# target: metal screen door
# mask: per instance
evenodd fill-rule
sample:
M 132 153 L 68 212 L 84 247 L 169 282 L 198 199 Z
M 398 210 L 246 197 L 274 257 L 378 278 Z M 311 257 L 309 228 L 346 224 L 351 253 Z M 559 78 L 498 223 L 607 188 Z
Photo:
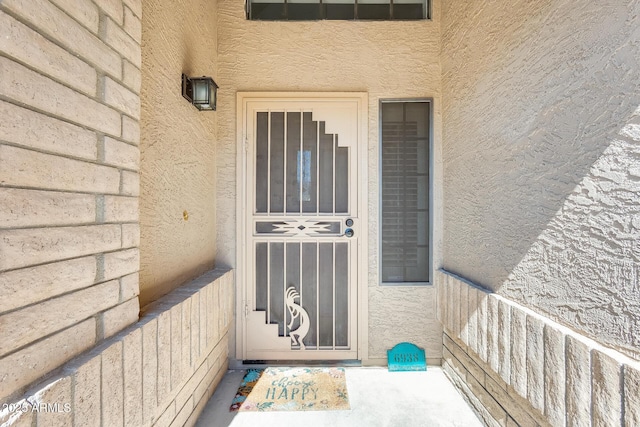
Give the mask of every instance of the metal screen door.
M 247 212 L 246 235 L 245 344 L 244 360 L 332 360 L 357 358 L 357 308 L 358 242 L 360 233 L 358 211 L 358 105 L 352 102 L 324 100 L 263 100 L 246 103 L 246 205 Z

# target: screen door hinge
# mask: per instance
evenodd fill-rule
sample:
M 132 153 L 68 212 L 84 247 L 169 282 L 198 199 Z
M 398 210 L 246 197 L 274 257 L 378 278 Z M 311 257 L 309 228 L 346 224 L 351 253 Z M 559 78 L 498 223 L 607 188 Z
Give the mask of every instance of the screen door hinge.
M 244 309 L 244 313 L 245 317 L 248 317 L 249 311 L 249 309 L 248 304 L 245 303 Z

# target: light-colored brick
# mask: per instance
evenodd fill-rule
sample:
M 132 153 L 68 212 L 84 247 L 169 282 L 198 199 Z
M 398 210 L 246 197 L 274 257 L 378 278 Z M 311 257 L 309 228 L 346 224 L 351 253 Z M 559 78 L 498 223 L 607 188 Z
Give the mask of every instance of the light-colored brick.
M 157 386 L 158 406 L 165 403 L 170 394 L 171 388 L 171 316 L 170 312 L 163 312 L 158 315 L 158 371 Z
M 121 111 L 137 119 L 140 119 L 140 97 L 135 93 L 106 76 L 104 86 L 104 99 L 105 103 L 120 111 Z
M 175 402 L 172 402 L 159 417 L 157 421 L 154 423 L 154 427 L 169 427 L 176 415 Z
M 141 49 L 139 44 L 132 38 L 119 26 L 110 19 L 106 19 L 105 39 L 106 43 L 111 46 L 120 53 L 136 67 L 140 68 L 141 64 Z
M 124 4 L 128 6 L 135 14 L 137 17 L 142 18 L 142 0 L 124 0 Z
M 205 376 L 208 370 L 208 367 L 206 362 L 190 370 L 191 376 L 176 396 L 175 400 L 178 407 L 182 407 L 193 394 L 197 386 L 202 380 Z
M 192 364 L 191 353 L 191 327 L 192 329 L 191 320 L 191 299 L 189 298 L 182 303 L 182 308 L 181 312 L 182 318 L 182 342 L 181 346 L 182 352 L 182 367 L 181 371 L 183 374 L 183 380 L 186 376 L 186 373 L 191 371 Z
M 131 118 L 123 115 L 122 118 L 122 139 L 132 144 L 139 145 L 140 139 L 140 125 L 138 121 Z
M 478 289 L 477 298 L 478 307 L 477 312 L 477 353 L 481 360 L 485 362 L 488 362 L 487 353 L 487 346 L 488 342 L 487 333 L 487 306 L 488 294 Z
M 104 147 L 105 163 L 116 166 L 138 171 L 140 162 L 140 151 L 138 147 L 107 137 L 105 138 Z
M 71 260 L 0 273 L 0 288 L 3 294 L 3 299 L 1 311 L 8 311 L 42 301 L 72 291 L 88 287 L 94 283 L 97 269 L 95 256 Z
M 565 335 L 557 328 L 548 324 L 544 326 L 544 414 L 549 422 L 554 426 L 565 426 L 565 391 L 566 377 L 565 348 Z
M 3 28 L 3 37 L 0 37 L 0 51 L 51 77 L 56 80 L 74 88 L 91 96 L 95 96 L 96 92 L 97 76 L 95 69 L 58 46 L 52 43 L 39 34 L 0 10 L 0 28 Z
M 636 363 L 635 365 L 625 364 L 623 368 L 624 382 L 624 416 L 625 426 L 640 426 L 640 366 Z
M 577 427 L 590 425 L 591 419 L 591 349 L 587 344 L 576 338 L 568 335 L 565 342 L 566 350 L 566 423 L 567 427 Z
M 0 188 L 0 228 L 10 228 L 59 225 L 71 225 L 95 222 L 96 208 L 95 196 L 82 194 L 5 188 Z
M 109 337 L 119 332 L 128 326 L 138 321 L 139 317 L 139 301 L 137 297 L 132 299 L 104 312 L 102 316 L 104 338 Z
M 117 341 L 102 352 L 102 385 L 101 389 L 102 401 L 102 415 L 103 425 L 113 427 L 123 426 L 124 396 L 123 371 L 123 347 L 121 341 Z
M 100 399 L 101 387 L 101 356 L 97 355 L 81 364 L 73 374 L 74 394 L 74 426 L 79 427 L 100 427 L 101 423 L 101 403 Z
M 0 81 L 0 92 L 6 97 L 50 113 L 54 115 L 111 135 L 121 135 L 121 120 L 118 112 L 49 78 L 30 70 L 23 66 L 4 57 L 0 57 L 0 74 L 4 76 Z
M 122 248 L 138 247 L 140 244 L 140 228 L 139 224 L 122 224 Z
M 507 416 L 506 412 L 495 399 L 483 386 L 472 377 L 467 377 L 467 384 L 472 393 L 474 394 L 498 424 L 498 425 L 502 426 L 506 425 Z
M 498 336 L 498 372 L 503 381 L 509 385 L 511 381 L 510 374 L 511 350 L 511 307 L 506 301 L 501 299 L 498 303 L 498 324 L 497 328 Z
M 135 427 L 142 425 L 142 409 L 143 401 L 142 388 L 143 384 L 142 367 L 142 330 L 139 328 L 134 330 L 126 336 L 123 341 L 124 351 L 124 425 Z
M 526 342 L 527 359 L 526 360 L 527 384 L 527 397 L 533 407 L 541 411 L 544 411 L 544 343 L 543 322 L 537 317 L 527 315 L 526 320 L 526 327 L 527 331 Z
M 63 376 L 50 382 L 38 390 L 30 400 L 39 408 L 55 408 L 55 410 L 43 410 L 37 412 L 37 425 L 51 427 L 69 427 L 72 423 L 72 408 L 71 377 L 67 376 Z
M 200 323 L 199 332 L 200 330 L 199 343 L 200 347 L 199 350 L 199 354 L 203 355 L 206 351 L 207 347 L 207 310 L 208 306 L 207 304 L 206 287 L 199 291 L 199 309 Z
M 143 386 L 143 425 L 149 424 L 155 415 L 157 405 L 158 359 L 158 320 L 154 319 L 143 325 L 142 329 L 143 349 L 143 371 L 142 369 L 143 378 L 142 382 Z
M 479 383 L 484 384 L 485 373 L 481 367 L 464 351 L 452 340 L 445 334 L 444 337 L 444 344 L 445 348 L 449 350 L 453 357 L 454 357 L 463 365 L 467 372 L 467 375 L 473 375 Z
M 22 400 L 16 403 L 20 410 L 9 412 L 8 410 L 0 411 L 0 425 L 4 426 L 19 427 L 32 427 L 35 422 L 36 413 L 31 411 L 32 407 L 26 400 Z
M 104 201 L 104 215 L 105 222 L 137 222 L 139 217 L 138 198 L 137 197 L 115 196 L 105 196 Z
M 499 348 L 498 315 L 499 315 L 498 310 L 499 303 L 495 294 L 489 294 L 487 301 L 487 361 L 491 369 L 495 372 L 499 372 L 499 353 L 498 346 Z
M 200 314 L 199 310 L 200 306 L 199 297 L 199 293 L 196 293 L 190 298 L 191 302 L 190 310 L 191 316 L 191 365 L 194 366 L 199 363 L 200 357 L 200 345 L 199 341 L 200 337 Z
M 89 29 L 92 33 L 97 34 L 99 27 L 99 11 L 95 4 L 89 1 L 67 0 L 52 0 L 56 5 L 70 15 L 80 23 Z
M 461 282 L 459 307 L 460 309 L 460 340 L 466 345 L 468 345 L 469 314 L 468 312 L 469 286 L 465 283 Z
M 95 332 L 96 328 L 94 319 L 90 319 L 38 342 L 10 355 L 0 359 L 0 400 L 21 389 L 41 377 L 43 372 L 49 372 L 92 346 L 96 340 Z
M 6 354 L 38 339 L 77 323 L 100 311 L 117 304 L 119 295 L 119 284 L 116 280 L 98 285 L 40 303 L 29 307 L 0 316 L 0 328 L 3 338 L 0 342 L 0 355 Z
M 478 290 L 474 287 L 468 287 L 468 325 L 467 327 L 468 341 L 469 350 L 477 354 L 477 325 L 478 295 Z
M 535 421 L 517 401 L 511 397 L 509 393 L 500 385 L 496 381 L 487 376 L 485 386 L 488 393 L 496 400 L 509 416 L 515 419 L 519 427 L 538 427 L 538 425 Z
M 123 64 L 124 68 L 124 72 L 123 83 L 136 94 L 139 94 L 141 89 L 141 71 L 136 67 L 127 61 L 125 60 Z
M 135 172 L 127 171 L 121 171 L 121 184 L 122 182 L 121 194 L 131 196 L 139 196 L 140 192 L 140 178 L 139 173 Z
M 171 389 L 175 390 L 182 380 L 182 353 L 182 304 L 177 304 L 170 310 L 171 318 Z
M 123 25 L 123 4 L 122 0 L 94 0 L 96 4 L 100 7 L 100 9 L 113 19 L 119 25 Z
M 193 397 L 190 397 L 187 401 L 181 408 L 175 418 L 170 425 L 172 427 L 184 427 L 186 422 L 190 415 L 194 407 Z M 177 405 L 176 403 L 176 407 L 180 407 Z
M 127 7 L 125 7 L 124 12 L 124 28 L 127 33 L 139 44 L 141 43 L 142 30 L 141 29 L 141 20 Z
M 139 271 L 140 265 L 140 251 L 136 248 L 104 254 L 104 280 L 107 280 L 124 276 Z
M 6 102 L 0 100 L 0 115 L 3 119 L 0 123 L 0 134 L 3 140 L 15 144 L 59 154 L 93 160 L 97 159 L 97 137 L 94 132 Z
M 592 425 L 597 426 L 616 426 L 621 425 L 622 413 L 621 378 L 621 364 L 610 355 L 594 349 L 591 353 L 592 359 L 591 373 L 592 407 Z
M 127 301 L 139 295 L 139 273 L 135 273 L 122 277 L 120 280 L 120 287 L 121 285 L 120 294 L 120 301 L 122 302 Z
M 0 184 L 7 186 L 15 186 L 70 191 L 105 193 L 118 194 L 120 185 L 120 174 L 116 169 L 108 167 L 80 161 L 4 145 L 0 145 Z
M 0 230 L 0 271 L 45 263 L 62 259 L 66 259 L 118 249 L 121 245 L 121 229 L 119 225 L 97 225 L 91 226 L 26 229 Z
M 119 55 L 85 28 L 50 2 L 39 2 L 16 0 L 3 0 L 2 5 L 7 9 L 38 28 L 41 33 L 48 36 L 62 44 L 66 48 L 89 61 L 116 78 L 120 78 L 122 69 L 121 62 Z M 70 106 L 65 103 L 65 107 Z
M 460 332 L 460 294 L 461 286 L 460 282 L 452 277 L 449 277 L 448 281 L 449 291 L 449 314 L 448 318 L 449 328 L 454 338 L 458 339 Z M 220 292 L 220 302 L 222 302 L 224 297 L 224 289 L 221 285 Z M 221 325 L 221 331 L 222 329 L 222 323 Z
M 527 399 L 527 371 L 526 362 L 527 358 L 526 319 L 526 314 L 518 307 L 512 307 L 511 314 L 511 318 L 510 331 L 511 335 L 510 348 L 510 384 L 520 397 Z

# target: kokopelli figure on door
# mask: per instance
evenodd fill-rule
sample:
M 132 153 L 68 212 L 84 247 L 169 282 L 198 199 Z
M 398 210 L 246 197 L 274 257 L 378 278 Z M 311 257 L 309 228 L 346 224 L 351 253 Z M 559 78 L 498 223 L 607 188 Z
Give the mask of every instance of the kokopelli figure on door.
M 286 303 L 291 319 L 288 325 L 290 331 L 289 333 L 293 345 L 299 345 L 301 350 L 305 350 L 305 346 L 303 340 L 309 332 L 310 323 L 308 314 L 302 306 L 294 301 L 296 299 L 300 300 L 300 296 L 294 287 L 288 287 L 286 294 Z M 299 327 L 295 330 L 291 330 L 291 329 L 296 318 L 299 318 Z

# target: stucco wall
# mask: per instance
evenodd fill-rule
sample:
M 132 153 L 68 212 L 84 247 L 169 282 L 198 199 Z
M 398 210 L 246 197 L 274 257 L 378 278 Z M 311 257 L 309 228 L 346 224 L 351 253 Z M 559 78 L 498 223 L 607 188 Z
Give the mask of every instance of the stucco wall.
M 640 86 L 639 2 L 606 1 L 580 4 L 570 1 L 544 2 L 512 1 L 508 7 L 498 2 L 469 2 L 458 0 L 447 2 L 443 10 L 443 68 L 444 256 L 444 268 L 544 313 L 550 317 L 633 356 L 640 357 L 640 294 L 637 289 L 640 270 L 639 124 Z
M 377 263 L 378 221 L 378 103 L 381 98 L 398 98 L 433 97 L 435 101 L 435 157 L 439 159 L 440 133 L 440 10 L 438 1 L 434 3 L 433 21 L 393 22 L 350 22 L 331 21 L 309 22 L 269 22 L 247 21 L 244 15 L 244 2 L 240 0 L 220 0 L 218 4 L 218 82 L 221 87 L 219 100 L 217 153 L 218 175 L 217 208 L 218 223 L 217 238 L 219 264 L 236 267 L 236 91 L 367 91 L 369 96 L 369 210 L 369 340 L 368 357 L 373 359 L 386 357 L 386 350 L 400 341 L 408 339 L 426 347 L 429 358 L 441 358 L 441 329 L 433 310 L 435 298 L 433 287 L 411 288 L 378 287 Z M 435 241 L 440 242 L 440 227 L 435 228 Z M 437 266 L 441 255 L 437 251 L 434 256 Z
M 191 76 L 216 76 L 216 2 L 205 0 L 181 0 L 177 1 L 143 0 L 142 45 L 141 189 L 140 204 L 141 244 L 140 301 L 143 306 L 213 266 L 215 253 L 215 136 L 216 112 L 199 112 L 181 96 L 181 72 Z

